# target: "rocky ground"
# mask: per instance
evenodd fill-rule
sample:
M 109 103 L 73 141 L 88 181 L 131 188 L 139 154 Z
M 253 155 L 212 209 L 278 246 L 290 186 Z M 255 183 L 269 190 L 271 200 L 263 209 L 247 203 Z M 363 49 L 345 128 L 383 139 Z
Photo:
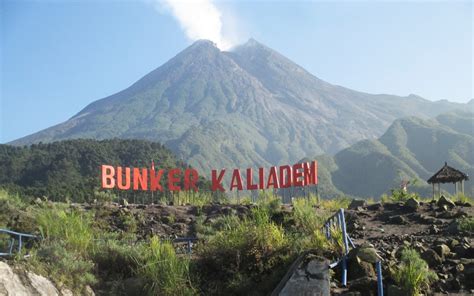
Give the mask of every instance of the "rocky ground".
M 356 245 L 374 247 L 378 254 L 382 257 L 385 291 L 387 295 L 405 295 L 394 286 L 393 280 L 390 276 L 391 270 L 398 264 L 401 250 L 408 247 L 415 249 L 428 264 L 430 268 L 436 272 L 438 279 L 426 294 L 474 295 L 474 241 L 472 233 L 463 233 L 459 231 L 458 218 L 474 215 L 474 209 L 470 204 L 454 203 L 447 199 L 442 198 L 432 202 L 418 202 L 414 200 L 409 200 L 405 203 L 377 204 L 367 205 L 363 202 L 354 202 L 346 212 L 346 219 L 350 235 Z M 367 264 L 356 255 L 361 250 L 357 249 L 350 252 L 349 257 L 349 289 L 341 289 L 336 276 L 332 286 L 334 294 L 355 295 L 376 295 L 376 278 L 373 264 Z
M 331 295 L 377 295 L 375 268 L 374 261 L 367 257 L 367 250 L 375 253 L 382 258 L 385 295 L 403 295 L 407 294 L 399 290 L 391 276 L 393 268 L 399 264 L 401 249 L 412 248 L 418 251 L 438 277 L 426 294 L 474 295 L 474 239 L 472 233 L 460 232 L 459 227 L 459 218 L 474 215 L 474 208 L 470 204 L 454 203 L 447 199 L 442 198 L 432 202 L 419 202 L 413 199 L 403 203 L 383 203 L 368 204 L 364 201 L 353 201 L 345 213 L 348 232 L 357 247 L 350 252 L 348 258 L 348 286 L 342 288 L 340 270 L 336 267 L 331 277 Z M 137 234 L 137 241 L 154 235 L 171 240 L 176 238 L 199 237 L 197 229 L 200 225 L 208 225 L 219 216 L 232 214 L 247 216 L 254 205 L 224 205 L 216 204 L 200 206 L 137 205 L 124 203 L 92 204 L 75 204 L 71 206 L 87 212 L 93 208 L 96 215 L 96 219 L 107 231 L 131 231 Z M 272 217 L 284 221 L 284 216 L 293 210 L 291 206 L 284 204 L 278 217 Z M 329 211 L 315 207 L 316 211 L 327 216 Z M 32 289 L 33 285 L 29 279 L 25 289 Z M 19 279 L 27 279 L 32 277 L 24 276 Z M 0 283 L 0 287 L 8 285 Z M 61 290 L 58 294 L 65 294 Z

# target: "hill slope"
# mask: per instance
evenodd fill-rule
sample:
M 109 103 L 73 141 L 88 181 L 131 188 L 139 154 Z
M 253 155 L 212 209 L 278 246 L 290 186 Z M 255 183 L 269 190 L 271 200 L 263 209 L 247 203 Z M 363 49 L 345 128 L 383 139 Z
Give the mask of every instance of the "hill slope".
M 402 179 L 419 179 L 419 185 L 412 189 L 430 197 L 431 187 L 425 182 L 428 178 L 441 168 L 445 161 L 450 165 L 472 176 L 474 172 L 474 128 L 474 114 L 466 111 L 458 111 L 439 115 L 436 119 L 424 120 L 414 117 L 396 120 L 378 140 L 365 140 L 357 143 L 339 152 L 333 157 L 326 156 L 316 157 L 321 160 L 320 170 L 322 190 L 331 196 L 342 193 L 358 196 L 369 196 L 378 197 L 382 194 L 389 192 L 390 188 L 398 188 Z M 474 186 L 471 180 L 466 183 L 466 194 L 474 195 Z M 453 193 L 455 187 L 451 184 L 446 184 L 441 187 Z
M 36 144 L 25 147 L 18 147 L 6 145 L 0 145 L 0 174 L 0 187 L 7 188 L 13 192 L 18 192 L 22 194 L 37 197 L 46 196 L 52 200 L 64 200 L 68 198 L 73 201 L 80 202 L 93 200 L 100 187 L 100 164 L 132 167 L 150 167 L 150 160 L 154 160 L 157 169 L 180 168 L 188 167 L 180 161 L 167 149 L 162 144 L 140 140 L 121 140 L 117 139 L 100 141 L 94 140 L 77 140 L 61 141 L 48 144 Z M 150 193 L 129 191 L 114 192 L 122 197 L 144 197 L 149 198 Z M 166 174 L 162 179 L 162 185 L 167 179 Z M 200 188 L 204 185 L 204 180 L 200 180 Z M 156 191 L 155 197 L 161 195 Z
M 366 94 L 322 81 L 279 53 L 251 39 L 247 43 L 227 52 L 222 52 L 209 41 L 198 41 L 123 91 L 92 103 L 67 121 L 29 136 L 16 140 L 11 144 L 20 145 L 76 138 L 106 139 L 110 138 L 143 139 L 161 142 L 191 164 L 206 171 L 212 167 L 240 167 L 294 162 L 308 155 L 336 152 L 362 139 L 375 138 L 381 135 L 396 118 L 413 115 L 424 117 L 431 117 L 448 110 L 465 106 L 445 101 L 431 102 L 414 95 L 406 97 Z

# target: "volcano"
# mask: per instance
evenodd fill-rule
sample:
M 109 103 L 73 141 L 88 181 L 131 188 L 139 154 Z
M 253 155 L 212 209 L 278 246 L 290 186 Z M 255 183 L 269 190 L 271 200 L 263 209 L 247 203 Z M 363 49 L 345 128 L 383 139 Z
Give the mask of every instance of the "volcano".
M 247 42 L 228 51 L 221 51 L 211 41 L 203 40 L 197 41 L 160 67 L 151 72 L 126 89 L 108 97 L 93 102 L 67 121 L 14 141 L 9 144 L 20 145 L 77 138 L 105 139 L 111 138 L 144 139 L 161 142 L 195 167 L 205 170 L 218 167 L 238 167 L 265 166 L 296 162 L 306 156 L 326 153 L 333 154 L 362 139 L 373 139 L 381 135 L 395 119 L 407 116 L 431 117 L 463 105 L 445 101 L 431 102 L 415 95 L 404 97 L 382 94 L 368 94 L 328 83 L 316 77 L 278 52 L 252 39 Z

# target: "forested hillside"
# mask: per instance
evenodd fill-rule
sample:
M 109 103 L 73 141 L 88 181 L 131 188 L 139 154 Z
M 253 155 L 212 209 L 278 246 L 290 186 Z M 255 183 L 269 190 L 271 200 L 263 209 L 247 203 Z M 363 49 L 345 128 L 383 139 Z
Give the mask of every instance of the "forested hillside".
M 334 157 L 326 156 L 317 157 L 320 163 L 320 190 L 328 195 L 337 195 L 342 193 L 365 197 L 378 197 L 384 193 L 389 193 L 391 188 L 398 188 L 402 180 L 409 180 L 418 179 L 416 186 L 412 186 L 410 190 L 415 190 L 426 196 L 430 196 L 431 188 L 425 181 L 443 166 L 445 162 L 471 176 L 474 174 L 474 126 L 474 113 L 467 111 L 455 111 L 442 114 L 431 120 L 425 120 L 413 117 L 396 120 L 378 140 L 367 140 L 361 141 L 337 153 Z M 466 194 L 473 196 L 473 180 L 466 182 Z M 452 193 L 454 189 L 454 184 L 444 184 L 441 188 Z
M 117 166 L 150 167 L 152 158 L 157 168 L 183 168 L 188 165 L 177 159 L 173 154 L 161 144 L 142 140 L 121 140 L 117 139 L 97 141 L 80 139 L 62 141 L 45 144 L 34 144 L 30 146 L 19 147 L 7 145 L 0 145 L 0 186 L 8 189 L 12 192 L 18 192 L 24 195 L 38 197 L 45 196 L 52 200 L 59 200 L 86 201 L 103 196 L 99 191 L 100 187 L 100 164 L 107 164 Z M 140 192 L 133 193 L 121 192 L 121 195 L 130 198 L 140 196 Z M 198 185 L 204 186 L 203 179 Z

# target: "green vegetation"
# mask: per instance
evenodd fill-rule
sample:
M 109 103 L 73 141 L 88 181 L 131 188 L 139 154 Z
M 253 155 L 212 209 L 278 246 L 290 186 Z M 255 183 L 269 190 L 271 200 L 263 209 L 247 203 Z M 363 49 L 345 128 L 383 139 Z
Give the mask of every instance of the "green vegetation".
M 431 196 L 431 186 L 424 182 L 443 166 L 445 161 L 451 166 L 462 171 L 470 176 L 474 174 L 474 157 L 471 150 L 474 145 L 474 135 L 471 128 L 474 116 L 472 112 L 457 111 L 440 115 L 436 119 L 426 120 L 414 117 L 405 118 L 396 120 L 378 140 L 364 140 L 338 152 L 333 157 L 325 156 L 317 156 L 316 159 L 320 162 L 319 171 L 319 179 L 324 196 L 336 196 L 340 194 L 350 194 L 354 196 L 377 198 L 384 194 L 390 194 L 389 188 L 398 188 L 403 180 L 419 179 L 418 183 L 409 185 L 408 190 L 423 196 Z M 469 196 L 474 196 L 474 182 L 465 182 L 465 193 Z M 453 193 L 455 187 L 447 184 L 441 186 L 442 190 Z M 404 199 L 408 197 L 395 192 L 394 197 Z
M 136 258 L 138 265 L 136 272 L 136 276 L 143 278 L 146 284 L 146 290 L 149 295 L 193 295 L 197 292 L 191 287 L 190 274 L 189 259 L 181 257 L 177 257 L 174 247 L 170 242 L 166 241 L 162 242 L 158 237 L 152 237 L 148 243 L 142 245 L 142 250 L 140 254 L 140 258 Z
M 420 292 L 429 290 L 430 283 L 437 278 L 435 273 L 429 269 L 428 265 L 420 256 L 418 252 L 412 249 L 404 249 L 401 254 L 401 264 L 394 272 L 393 276 L 398 285 L 403 288 L 408 295 L 415 296 L 420 295 Z
M 120 295 L 124 289 L 130 289 L 133 285 L 125 280 L 136 279 L 135 293 L 154 295 L 191 295 L 200 294 L 213 295 L 225 293 L 229 295 L 265 294 L 271 291 L 286 271 L 289 265 L 301 252 L 311 249 L 321 253 L 335 255 L 340 251 L 341 239 L 328 242 L 321 230 L 324 219 L 333 211 L 320 208 L 325 204 L 331 207 L 347 204 L 345 198 L 334 202 L 300 199 L 295 199 L 292 212 L 284 212 L 280 200 L 265 192 L 257 204 L 249 205 L 250 209 L 245 215 L 233 211 L 206 221 L 199 214 L 202 206 L 196 206 L 197 216 L 195 230 L 200 240 L 191 257 L 186 254 L 176 253 L 172 243 L 155 236 L 138 236 L 139 226 L 143 224 L 143 217 L 126 211 L 118 211 L 114 218 L 122 230 L 111 230 L 108 220 L 107 207 L 99 205 L 86 211 L 74 204 L 37 200 L 26 202 L 17 195 L 0 190 L 0 216 L 6 228 L 42 235 L 43 240 L 27 247 L 30 257 L 16 256 L 16 264 L 25 266 L 53 280 L 58 287 L 66 287 L 79 294 L 83 293 L 88 285 L 101 294 Z M 333 229 L 333 237 L 338 237 L 339 233 Z M 176 217 L 170 215 L 169 222 L 173 222 Z
M 158 168 L 185 168 L 186 164 L 180 161 L 167 149 L 159 143 L 137 140 L 83 140 L 70 140 L 45 144 L 35 144 L 30 146 L 18 147 L 6 145 L 0 145 L 0 171 L 6 172 L 0 175 L 0 187 L 21 194 L 23 198 L 28 197 L 45 197 L 53 201 L 59 201 L 90 202 L 94 200 L 101 202 L 116 200 L 120 197 L 131 201 L 135 199 L 142 202 L 151 202 L 151 196 L 149 192 L 131 191 L 100 191 L 100 164 L 106 164 L 118 166 L 149 167 L 152 158 Z M 164 200 L 171 201 L 174 197 L 176 203 L 180 196 L 166 196 L 160 192 L 155 192 L 154 201 Z M 202 189 L 209 188 L 205 180 L 201 179 L 197 186 Z M 166 173 L 161 181 L 163 185 L 167 178 Z M 181 196 L 181 201 L 185 201 L 185 196 Z M 215 194 L 214 198 L 221 198 Z
M 460 230 L 463 231 L 474 233 L 474 217 L 465 217 L 460 220 L 459 227 Z

